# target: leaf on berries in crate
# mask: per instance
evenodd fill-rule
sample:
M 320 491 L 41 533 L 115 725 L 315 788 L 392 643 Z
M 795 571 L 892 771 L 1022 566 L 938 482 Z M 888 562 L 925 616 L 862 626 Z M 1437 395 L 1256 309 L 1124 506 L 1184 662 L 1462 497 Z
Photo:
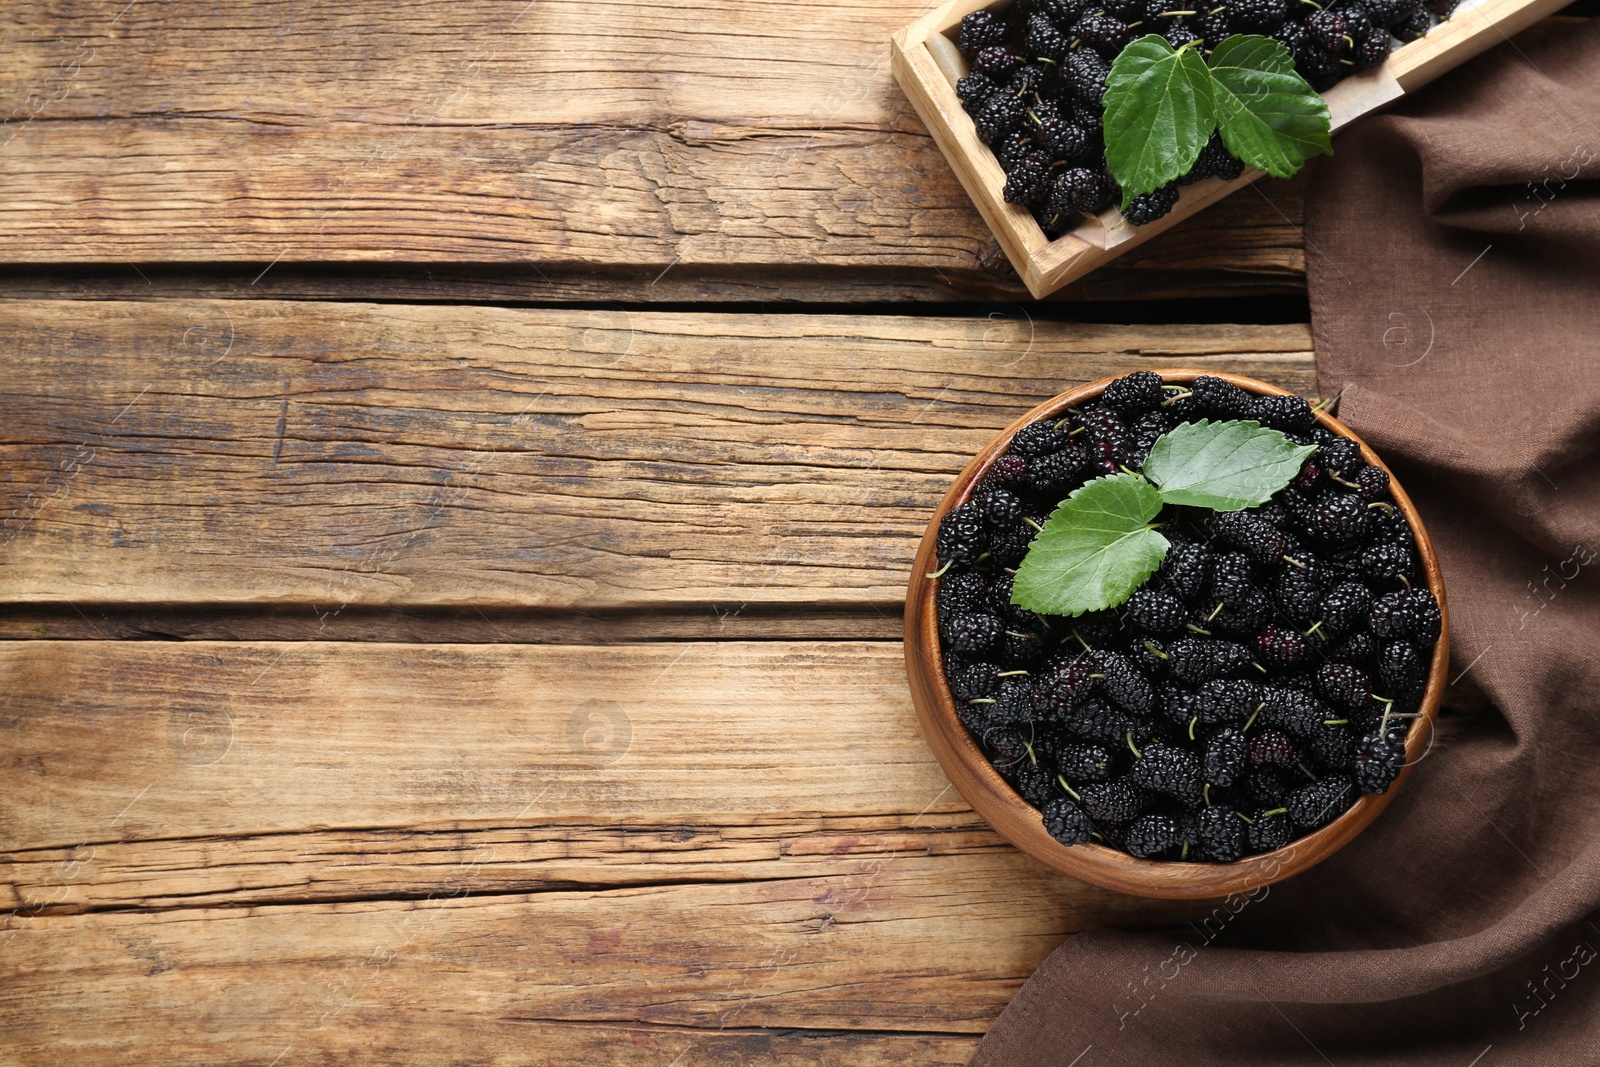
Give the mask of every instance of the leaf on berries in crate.
M 1175 51 L 1163 37 L 1151 33 L 1131 43 L 1117 55 L 1106 81 L 1104 124 L 1107 164 L 1124 193 L 1124 207 L 1132 197 L 1155 190 L 1190 171 L 1216 126 L 1213 80 L 1198 49 L 1187 46 Z
M 1203 421 L 1181 424 L 1155 441 L 1142 470 L 1147 478 L 1159 487 L 1159 495 L 1166 503 L 1207 507 L 1219 511 L 1235 511 L 1264 503 L 1293 479 L 1317 446 L 1297 446 L 1278 430 L 1266 428 L 1253 421 Z
M 1075 616 L 1121 604 L 1159 567 L 1170 543 L 1149 524 L 1162 507 L 1162 495 L 1144 479 L 1130 473 L 1097 478 L 1073 492 L 1047 520 L 1015 575 L 1011 603 L 1044 614 Z
M 1221 137 L 1231 155 L 1272 176 L 1283 178 L 1295 174 L 1312 155 L 1333 153 L 1330 136 L 1330 114 L 1326 101 L 1296 71 L 1294 61 L 1286 46 L 1271 38 L 1254 35 L 1236 35 L 1221 42 L 1210 55 L 1210 72 L 1214 81 L 1214 108 Z

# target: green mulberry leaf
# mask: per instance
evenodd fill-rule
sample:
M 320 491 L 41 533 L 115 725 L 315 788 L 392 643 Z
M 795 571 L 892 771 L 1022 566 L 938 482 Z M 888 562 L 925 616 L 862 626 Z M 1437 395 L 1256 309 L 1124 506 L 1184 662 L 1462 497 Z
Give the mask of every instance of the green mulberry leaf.
M 1189 45 L 1175 51 L 1163 37 L 1151 33 L 1131 43 L 1114 59 L 1106 83 L 1104 125 L 1107 164 L 1123 191 L 1124 205 L 1134 196 L 1159 188 L 1190 171 L 1216 126 L 1213 78 L 1197 48 Z
M 1150 524 L 1163 505 L 1161 494 L 1145 480 L 1129 473 L 1097 478 L 1074 491 L 1047 520 L 1015 575 L 1011 603 L 1032 611 L 1056 615 L 1075 616 L 1121 604 L 1158 568 L 1170 545 Z
M 1219 511 L 1235 511 L 1263 503 L 1292 480 L 1317 446 L 1297 446 L 1280 432 L 1251 421 L 1203 421 L 1181 424 L 1156 440 L 1142 469 L 1146 477 L 1159 487 L 1159 497 L 1167 503 L 1207 507 Z
M 1280 179 L 1295 174 L 1312 155 L 1332 154 L 1329 110 L 1325 100 L 1296 72 L 1293 57 L 1282 43 L 1260 35 L 1236 35 L 1221 42 L 1210 55 L 1210 74 L 1214 84 L 1215 119 L 1225 146 L 1237 159 Z

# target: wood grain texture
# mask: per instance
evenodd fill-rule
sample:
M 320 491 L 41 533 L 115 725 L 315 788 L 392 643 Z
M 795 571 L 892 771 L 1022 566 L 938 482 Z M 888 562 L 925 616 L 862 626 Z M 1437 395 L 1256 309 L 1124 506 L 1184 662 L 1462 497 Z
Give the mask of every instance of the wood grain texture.
M 725 274 L 743 266 L 917 269 L 931 285 L 940 271 L 968 275 L 974 290 L 1019 286 L 993 238 L 888 73 L 888 34 L 922 9 L 916 4 L 718 2 L 692 9 L 648 4 L 465 0 L 419 14 L 365 1 L 330 11 L 310 0 L 141 3 L 23 0 L 0 13 L 8 60 L 0 69 L 0 97 L 12 110 L 0 137 L 0 239 L 10 262 L 166 262 L 471 261 L 642 269 L 650 279 L 672 264 Z M 1211 272 L 1275 272 L 1300 244 L 1297 231 L 1261 205 L 1247 205 L 1243 232 L 1208 249 Z
M 668 1064 L 693 1044 L 697 1062 L 960 1062 L 972 1047 L 950 1035 L 979 1034 L 1048 952 L 1071 932 L 1104 923 L 1174 923 L 1206 909 L 1122 898 L 1061 877 L 1000 843 L 955 797 L 922 742 L 907 700 L 898 644 L 714 643 L 587 648 L 28 642 L 0 647 L 0 671 L 11 695 L 0 722 L 0 887 L 0 1019 L 10 1063 L 44 1063 L 71 1047 L 76 1062 L 269 1062 L 288 1047 L 300 1063 L 415 1061 L 469 1030 L 484 1062 L 602 1062 L 630 1047 L 636 1062 Z
M 1066 385 L 1161 362 L 1216 365 L 1309 393 L 1315 388 L 1305 325 L 1124 327 L 1035 322 L 1021 310 L 959 319 L 516 310 L 223 301 L 114 303 L 3 301 L 0 326 L 14 348 L 0 397 L 0 520 L 7 542 L 6 603 L 292 605 L 319 623 L 357 606 L 575 610 L 801 604 L 897 613 L 915 544 L 950 479 L 999 427 Z

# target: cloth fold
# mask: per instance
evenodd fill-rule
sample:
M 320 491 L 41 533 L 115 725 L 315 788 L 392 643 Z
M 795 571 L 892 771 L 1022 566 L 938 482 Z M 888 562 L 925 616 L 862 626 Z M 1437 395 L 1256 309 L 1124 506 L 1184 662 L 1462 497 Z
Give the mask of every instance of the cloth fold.
M 1181 933 L 1098 931 L 1072 938 L 1047 959 L 992 1028 L 972 1061 L 980 1067 L 1397 1064 L 1461 1067 L 1600 1063 L 1600 509 L 1600 20 L 1548 20 L 1338 138 L 1335 157 L 1319 162 L 1309 197 L 1306 248 L 1320 390 L 1339 397 L 1339 415 L 1386 457 L 1417 504 L 1442 562 L 1452 622 L 1452 704 L 1467 701 L 1384 814 L 1353 844 L 1312 871 L 1248 897 L 1233 898 Z

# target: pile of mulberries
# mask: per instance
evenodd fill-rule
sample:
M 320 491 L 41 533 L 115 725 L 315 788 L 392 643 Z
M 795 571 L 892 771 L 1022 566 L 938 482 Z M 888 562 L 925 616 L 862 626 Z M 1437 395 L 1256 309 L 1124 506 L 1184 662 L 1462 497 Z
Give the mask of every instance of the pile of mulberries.
M 1048 831 L 1065 845 L 1094 841 L 1146 858 L 1225 862 L 1274 849 L 1333 820 L 1362 793 L 1383 793 L 1404 765 L 1406 732 L 1418 712 L 1441 626 L 1440 608 L 1425 581 L 1410 525 L 1392 501 L 1387 472 L 1364 462 L 1356 444 L 1321 427 L 1301 397 L 1259 397 L 1212 376 L 1178 387 L 1142 371 L 1112 382 L 1098 399 L 1058 419 L 1026 425 L 939 529 L 936 603 L 945 676 L 961 721 L 1005 779 L 1040 812 Z M 1203 419 L 1256 420 L 1315 450 L 1292 483 L 1261 506 L 1228 514 L 1168 504 L 1156 520 L 1172 547 L 1158 570 L 1118 608 L 1076 617 L 1038 615 L 1011 604 L 1013 576 L 1034 537 L 1059 502 L 1089 479 L 1141 466 L 1155 440 L 1180 422 Z
M 993 150 L 1007 177 L 1004 199 L 1027 206 L 1050 238 L 1072 229 L 1081 214 L 1096 214 L 1121 202 L 1121 192 L 1105 164 L 1102 103 L 1111 62 L 1129 42 L 1149 33 L 1162 34 L 1175 48 L 1198 39 L 1206 51 L 1233 34 L 1267 34 L 1287 46 L 1302 77 L 1322 92 L 1349 74 L 1381 64 L 1395 44 L 1416 40 L 1453 9 L 1458 0 L 1221 0 L 1198 5 L 1173 4 L 1163 0 L 1017 0 L 1008 9 L 975 11 L 961 21 L 956 42 L 971 68 L 956 90 L 980 137 Z M 1215 134 L 1190 172 L 1172 184 L 1132 199 L 1124 216 L 1140 226 L 1164 217 L 1178 201 L 1178 187 L 1212 177 L 1236 179 L 1245 169 Z

